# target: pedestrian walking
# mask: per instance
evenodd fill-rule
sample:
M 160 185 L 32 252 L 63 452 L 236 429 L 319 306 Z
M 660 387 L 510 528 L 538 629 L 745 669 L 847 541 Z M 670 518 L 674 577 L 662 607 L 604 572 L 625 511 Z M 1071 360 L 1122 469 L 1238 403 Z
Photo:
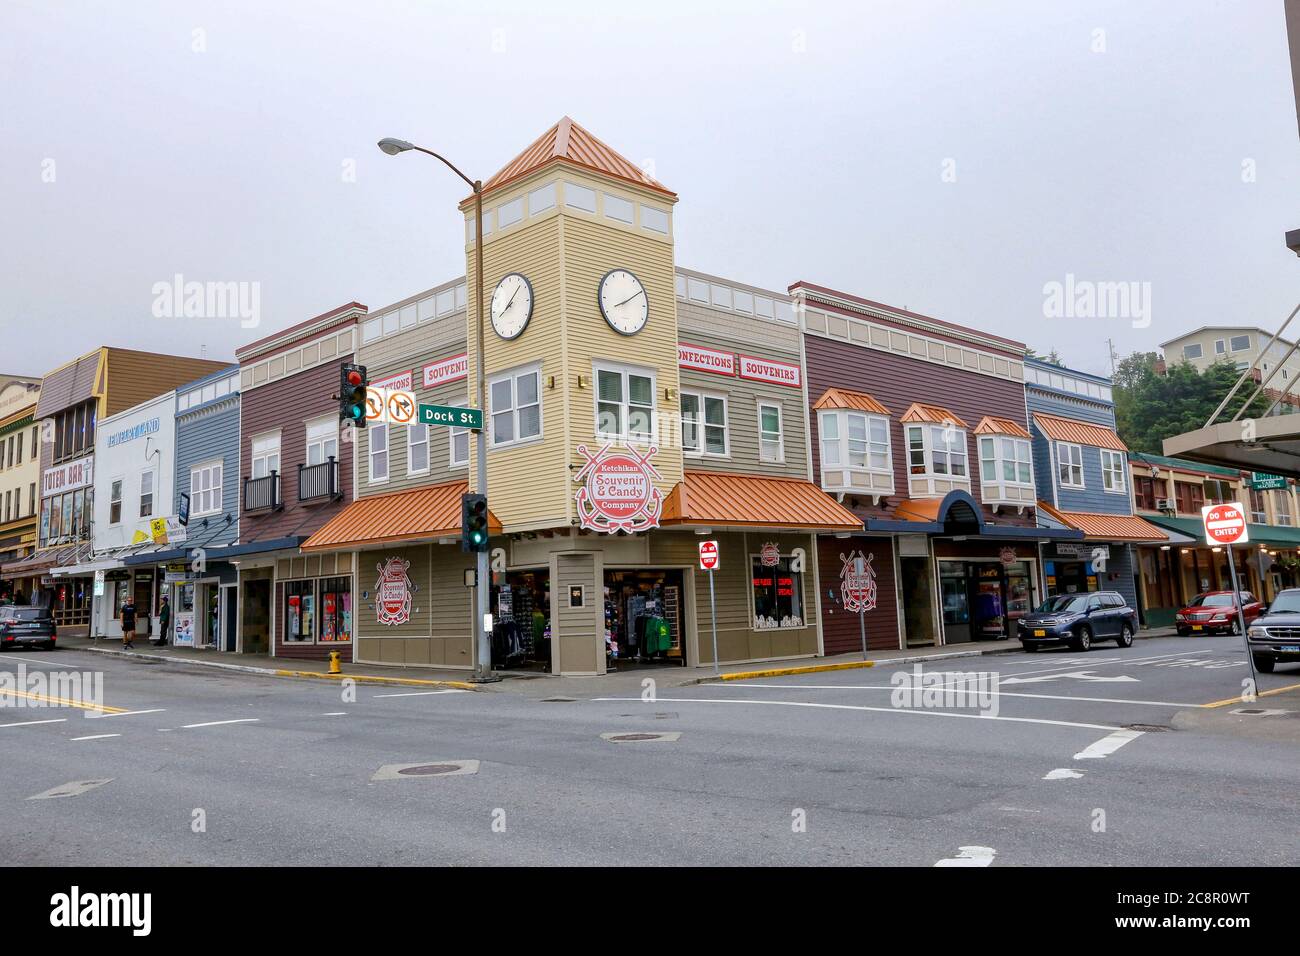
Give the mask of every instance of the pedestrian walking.
M 159 610 L 159 633 L 157 643 L 158 646 L 167 646 L 171 623 L 171 611 L 168 597 L 165 593 L 161 599 L 161 604 Z
M 136 626 L 136 619 L 137 611 L 132 597 L 128 594 L 120 608 L 119 619 L 122 628 L 123 644 L 123 649 L 128 650 L 133 649 L 133 642 Z

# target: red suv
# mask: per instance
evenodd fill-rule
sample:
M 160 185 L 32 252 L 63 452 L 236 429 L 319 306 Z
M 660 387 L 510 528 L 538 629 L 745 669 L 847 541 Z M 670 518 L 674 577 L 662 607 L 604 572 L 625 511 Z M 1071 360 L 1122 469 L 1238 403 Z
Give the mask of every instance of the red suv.
M 1175 617 L 1175 625 L 1179 636 L 1185 636 L 1194 633 L 1218 633 L 1241 634 L 1237 609 L 1232 591 L 1210 591 L 1198 595 L 1185 607 L 1178 611 Z M 1241 591 L 1241 607 L 1247 627 L 1264 611 L 1265 606 L 1248 592 Z

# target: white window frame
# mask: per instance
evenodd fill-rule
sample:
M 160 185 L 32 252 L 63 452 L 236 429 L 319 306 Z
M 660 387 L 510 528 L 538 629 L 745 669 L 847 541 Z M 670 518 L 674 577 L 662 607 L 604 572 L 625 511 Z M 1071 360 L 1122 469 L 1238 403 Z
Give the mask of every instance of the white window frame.
M 1121 452 L 1109 449 L 1100 448 L 1103 491 L 1109 494 L 1122 495 L 1127 495 L 1128 491 L 1126 474 L 1127 468 L 1126 456 Z
M 1014 435 L 982 434 L 978 438 L 981 485 L 1000 485 L 1032 490 L 1034 483 L 1031 441 Z M 1006 458 L 1003 442 L 1010 442 L 1017 452 L 1023 449 L 1024 453 L 1023 461 L 1018 453 L 1014 458 Z M 1005 467 L 1009 462 L 1016 471 L 1017 478 L 1011 479 L 1005 478 Z M 1019 477 L 1019 467 L 1022 463 L 1028 466 L 1028 479 L 1023 481 Z M 993 456 L 985 456 L 984 451 L 986 441 L 992 445 Z M 985 461 L 992 461 L 992 474 L 986 473 Z
M 1183 358 L 1186 360 L 1201 359 L 1203 356 L 1203 346 L 1199 343 L 1192 343 L 1183 346 Z M 1192 353 L 1195 349 L 1195 354 Z
M 593 404 L 593 423 L 597 437 L 636 443 L 652 443 L 656 441 L 657 431 L 657 378 L 655 370 L 651 368 L 597 360 L 593 365 L 592 382 Z M 630 401 L 629 376 L 648 378 L 650 382 L 650 421 L 648 434 L 632 435 L 629 429 L 630 413 L 633 407 Z M 601 426 L 599 377 L 602 372 L 620 375 L 619 428 L 618 433 L 602 430 Z
M 1226 354 L 1227 349 L 1226 340 L 1222 339 L 1216 339 L 1214 343 L 1214 351 L 1216 355 Z
M 414 423 L 406 425 L 407 443 L 406 472 L 408 476 L 424 475 L 429 473 L 431 466 L 431 456 L 430 425 L 423 423 Z M 424 466 L 420 468 L 413 467 L 415 449 L 422 446 L 424 453 Z M 418 441 L 416 436 L 423 433 L 423 439 Z
M 826 409 L 819 412 L 819 450 L 823 471 L 830 469 L 865 474 L 874 474 L 888 477 L 892 483 L 894 472 L 892 456 L 892 438 L 889 417 L 851 409 Z M 863 441 L 863 465 L 852 465 L 853 449 L 850 445 L 849 417 L 862 418 L 866 437 Z M 871 461 L 873 452 L 879 455 L 881 442 L 872 442 L 871 436 L 873 423 L 879 423 L 883 428 L 885 439 L 883 446 L 885 461 L 883 467 L 872 466 Z M 835 421 L 834 429 L 828 429 L 827 421 Z M 829 440 L 827 436 L 830 431 L 835 432 Z M 834 461 L 829 453 L 834 449 Z
M 304 464 L 309 467 L 325 463 L 330 456 L 326 454 L 329 445 L 332 441 L 335 461 L 339 460 L 339 441 L 338 416 L 323 416 L 305 421 L 305 451 Z M 311 461 L 313 447 L 320 447 L 320 461 L 315 462 Z
M 942 424 L 910 422 L 906 424 L 905 436 L 909 477 L 913 479 L 930 478 L 959 481 L 969 483 L 971 479 L 970 470 L 968 437 L 965 429 Z M 919 449 L 922 453 L 924 472 L 913 471 L 915 464 L 912 459 L 913 452 L 917 450 L 913 446 L 913 431 L 920 431 L 922 441 Z M 943 452 L 936 452 L 936 435 L 941 436 L 949 429 L 960 438 L 950 445 L 945 437 Z M 936 454 L 944 454 L 947 459 L 948 471 L 936 471 Z M 963 465 L 963 473 L 959 474 L 952 470 L 952 460 L 959 455 Z
M 123 475 L 110 479 L 110 492 L 108 504 L 109 509 L 108 513 L 110 526 L 116 526 L 122 524 L 122 517 L 125 481 Z M 113 506 L 117 504 L 117 516 L 115 521 L 113 515 Z M 117 498 L 112 497 L 115 489 L 117 493 Z
M 1083 463 L 1083 450 L 1082 445 L 1067 442 L 1055 441 L 1056 479 L 1059 487 L 1075 490 L 1086 490 L 1086 479 Z M 1076 467 L 1078 472 L 1078 482 L 1068 481 L 1062 477 L 1062 466 L 1069 470 L 1071 478 Z M 1062 456 L 1062 449 L 1070 452 L 1068 460 Z
M 729 458 L 731 453 L 729 429 L 729 410 L 727 396 L 723 393 L 692 389 L 685 389 L 680 392 L 679 407 L 679 420 L 681 427 L 683 456 L 695 458 Z M 706 436 L 706 428 L 718 428 L 717 424 L 706 424 L 706 401 L 721 402 L 723 413 L 722 431 L 723 435 L 723 452 L 709 451 Z M 697 400 L 699 417 L 694 423 L 697 430 L 696 435 L 698 447 L 691 449 L 686 447 L 686 419 L 680 403 L 689 395 Z
M 223 513 L 223 503 L 224 459 L 217 458 L 192 466 L 190 474 L 190 491 L 191 517 L 200 517 Z M 206 487 L 198 490 L 198 476 L 206 474 L 208 483 Z M 206 508 L 203 504 L 205 497 L 209 503 Z
M 367 452 L 367 483 L 372 484 L 385 484 L 390 480 L 391 470 L 390 439 L 391 424 L 385 423 L 372 423 L 366 428 L 368 445 Z M 382 476 L 376 476 L 375 469 L 375 462 L 378 455 L 383 455 L 384 468 Z M 376 441 L 377 435 L 382 435 L 383 440 L 381 444 Z
M 1274 501 L 1275 523 L 1279 526 L 1289 527 L 1293 526 L 1291 492 L 1289 487 L 1285 489 L 1273 489 Z
M 757 419 L 756 423 L 759 446 L 759 462 L 774 464 L 784 464 L 784 417 L 782 403 L 778 401 L 759 399 L 757 403 Z M 771 444 L 772 440 L 765 437 L 766 433 L 763 427 L 763 415 L 764 409 L 774 409 L 777 416 L 777 430 L 775 434 L 775 444 L 776 450 L 775 457 L 766 457 L 764 451 L 765 447 Z
M 1248 334 L 1230 336 L 1228 342 L 1229 350 L 1232 352 L 1249 351 L 1251 347 L 1251 336 Z M 1240 346 L 1233 344 L 1239 340 L 1243 340 L 1244 344 Z
M 140 518 L 154 517 L 157 513 L 155 509 L 157 494 L 157 473 L 152 470 L 145 470 L 140 473 L 138 508 Z M 148 503 L 149 511 L 145 511 L 145 478 L 149 478 Z
M 472 433 L 470 429 L 452 427 L 448 429 L 449 435 L 448 461 L 451 468 L 467 468 L 469 464 L 470 444 L 470 437 Z M 463 435 L 465 441 L 465 453 L 463 458 L 458 458 L 456 454 L 457 439 Z M 469 402 L 467 397 L 459 403 L 463 406 L 468 406 Z
M 512 447 L 537 442 L 543 440 L 544 428 L 541 377 L 541 363 L 534 363 L 491 376 L 488 383 L 489 408 L 484 427 L 489 429 L 489 440 L 492 448 Z M 537 416 L 538 430 L 535 434 L 520 438 L 518 395 L 518 380 L 530 376 L 536 376 Z M 513 438 L 503 441 L 496 441 L 494 421 L 497 414 L 509 414 L 511 418 Z M 511 398 L 509 407 L 499 409 L 495 407 L 491 398 L 496 385 L 505 381 L 510 381 Z
M 272 470 L 279 474 L 281 473 L 281 434 L 279 430 L 254 435 L 250 441 L 250 477 L 254 479 L 267 477 Z M 259 461 L 267 463 L 264 475 L 257 474 Z M 269 466 L 269 461 L 273 457 L 275 466 L 273 469 Z M 273 439 L 274 445 L 269 444 Z

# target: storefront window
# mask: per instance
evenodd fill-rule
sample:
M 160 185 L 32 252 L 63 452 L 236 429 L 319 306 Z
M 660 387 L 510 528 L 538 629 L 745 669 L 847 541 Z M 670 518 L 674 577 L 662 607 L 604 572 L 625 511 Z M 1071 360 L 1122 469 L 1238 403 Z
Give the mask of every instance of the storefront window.
M 343 642 L 350 641 L 352 636 L 352 612 L 350 586 L 350 579 L 346 577 L 338 577 L 321 580 L 320 642 Z
M 752 587 L 756 628 L 785 627 L 803 627 L 802 600 L 802 572 L 791 571 L 791 558 L 780 558 L 775 566 L 765 566 L 760 557 L 753 557 L 752 562 Z
M 315 620 L 314 581 L 290 581 L 285 584 L 285 640 L 289 642 L 310 642 L 313 638 L 313 631 Z

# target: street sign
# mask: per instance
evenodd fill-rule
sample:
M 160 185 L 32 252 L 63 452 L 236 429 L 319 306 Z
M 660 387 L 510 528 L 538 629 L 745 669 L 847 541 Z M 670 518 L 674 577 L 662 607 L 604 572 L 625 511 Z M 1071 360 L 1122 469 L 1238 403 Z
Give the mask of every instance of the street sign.
M 408 425 L 416 420 L 417 405 L 414 393 L 410 391 L 400 390 L 389 391 L 385 405 L 388 421 L 393 424 Z
M 427 425 L 439 425 L 480 430 L 483 424 L 482 409 L 462 407 L 433 405 L 421 403 L 418 408 L 418 422 Z
M 1250 482 L 1251 490 L 1273 490 L 1278 489 L 1285 490 L 1287 487 L 1287 479 L 1282 476 L 1273 475 L 1265 473 L 1253 472 Z
M 699 543 L 699 565 L 701 570 L 712 571 L 719 569 L 719 554 L 717 540 L 704 540 Z
M 1215 505 L 1206 505 L 1202 509 L 1206 540 L 1209 545 L 1222 545 L 1243 544 L 1249 541 L 1245 512 L 1241 503 L 1235 502 Z
M 366 421 L 373 423 L 383 423 L 387 421 L 387 412 L 386 408 L 387 398 L 387 393 L 384 389 L 372 386 L 366 388 Z

